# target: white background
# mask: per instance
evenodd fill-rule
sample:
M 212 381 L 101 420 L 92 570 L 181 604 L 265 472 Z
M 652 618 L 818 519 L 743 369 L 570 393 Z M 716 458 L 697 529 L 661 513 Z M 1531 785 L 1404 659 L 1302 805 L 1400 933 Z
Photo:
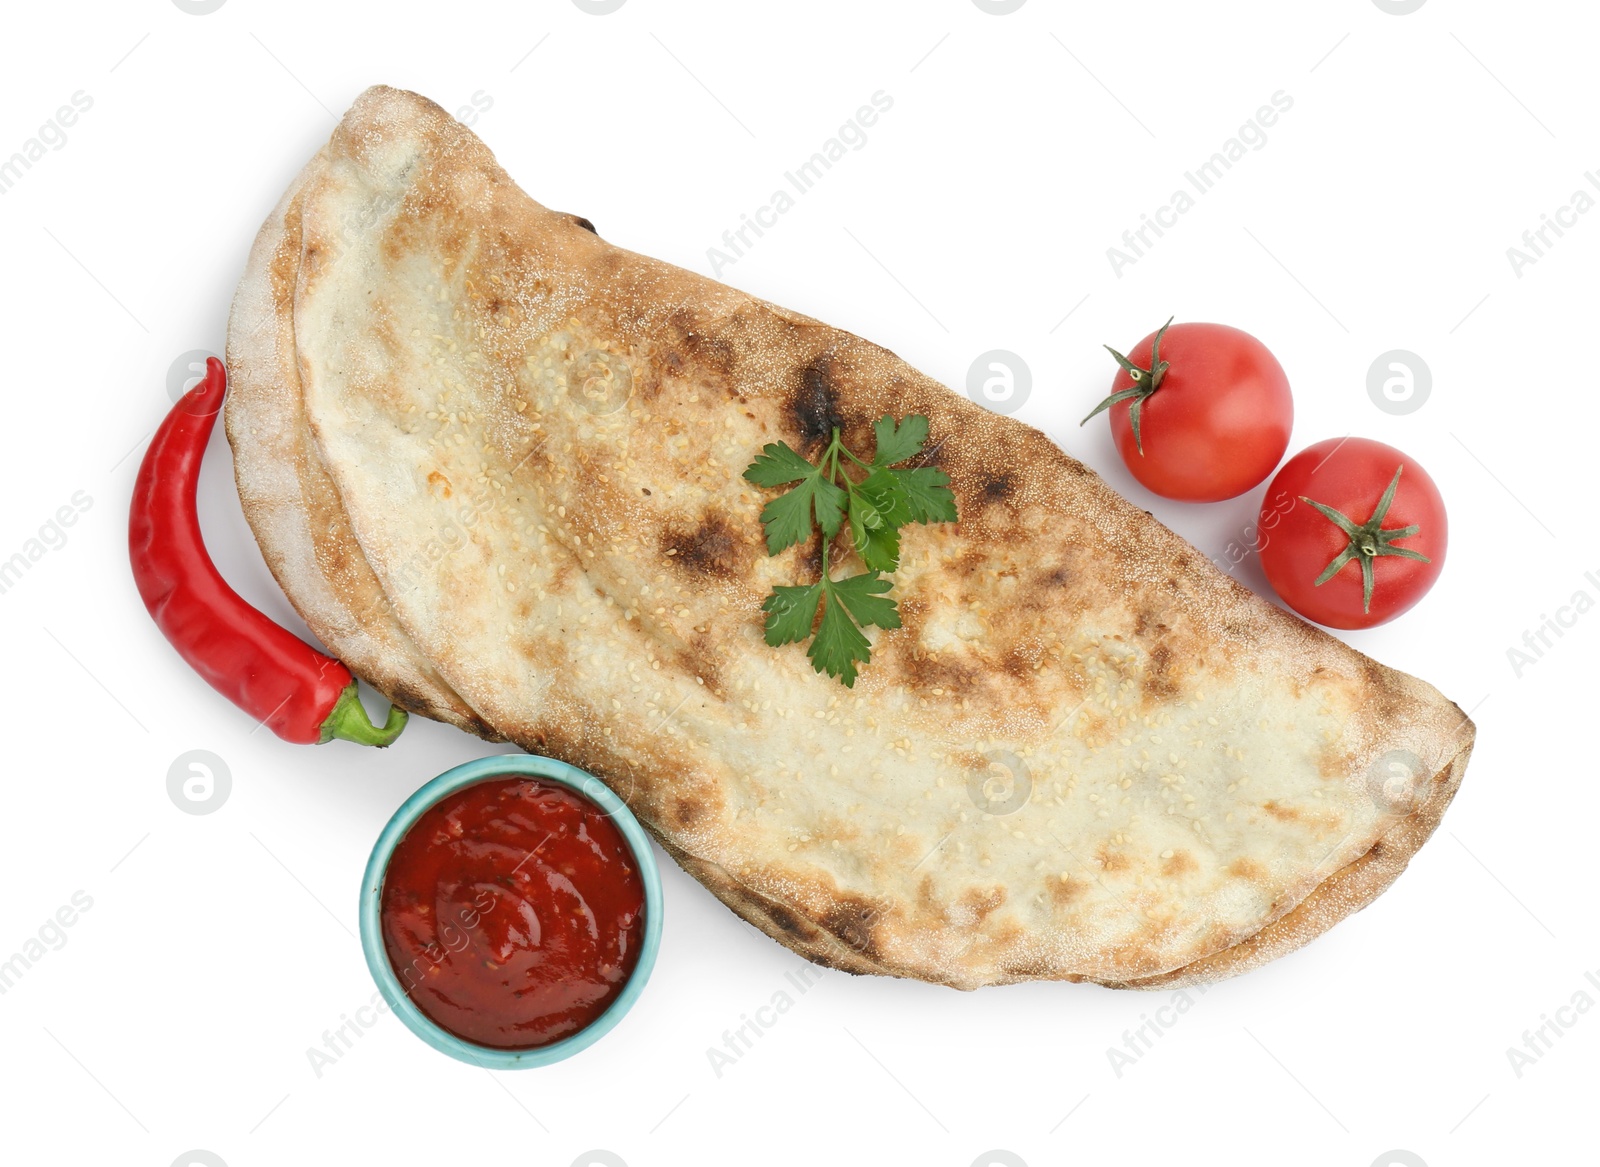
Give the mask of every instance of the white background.
M 1587 215 L 1519 278 L 1505 252 L 1597 168 L 1592 6 L 1432 0 L 1412 15 L 1386 15 L 1372 1 L 1026 4 L 1012 16 L 985 15 L 969 0 L 764 5 L 631 0 L 612 16 L 587 16 L 569 1 L 230 0 L 213 15 L 185 15 L 169 0 L 7 5 L 0 93 L 0 159 L 19 148 L 80 89 L 94 105 L 0 200 L 7 423 L 1 560 L 82 490 L 93 504 L 0 600 L 8 732 L 0 958 L 21 948 L 80 889 L 94 904 L 0 999 L 6 1160 L 168 1165 L 194 1147 L 233 1167 L 251 1164 L 475 1161 L 658 1164 L 1177 1162 L 1332 1165 L 1572 1162 L 1600 1073 L 1600 1010 L 1580 1015 L 1551 1052 L 1516 1076 L 1506 1054 L 1600 970 L 1594 891 L 1593 663 L 1600 615 L 1586 615 L 1519 678 L 1506 652 L 1581 588 L 1600 599 L 1592 482 L 1594 272 L 1600 215 Z M 179 353 L 222 347 L 227 304 L 257 225 L 354 95 L 376 81 L 416 89 L 453 110 L 489 98 L 475 126 L 534 198 L 593 219 L 606 239 L 708 274 L 710 248 L 879 89 L 895 103 L 854 151 L 721 278 L 871 338 L 958 388 L 978 353 L 1004 347 L 1030 365 L 1034 389 L 1021 414 L 1214 557 L 1242 536 L 1262 492 L 1210 508 L 1169 504 L 1138 489 L 1116 459 L 1104 421 L 1077 427 L 1114 372 L 1101 343 L 1127 347 L 1170 315 L 1235 323 L 1264 339 L 1289 371 L 1298 408 L 1292 448 L 1353 432 L 1401 445 L 1445 490 L 1453 524 L 1449 563 L 1429 600 L 1391 627 L 1347 637 L 1356 647 L 1435 682 L 1478 721 L 1478 752 L 1441 830 L 1380 902 L 1286 960 L 1209 990 L 1120 1078 L 1105 1051 L 1169 998 L 1050 983 L 975 992 L 828 973 L 720 1079 L 705 1052 L 782 988 L 798 959 L 740 922 L 663 857 L 667 924 L 655 979 L 619 1030 L 574 1061 L 498 1076 L 438 1056 L 386 1015 L 318 1077 L 306 1053 L 373 993 L 355 936 L 358 882 L 371 841 L 407 792 L 487 747 L 441 725 L 416 723 L 390 751 L 283 745 L 193 678 L 144 615 L 125 563 L 125 507 L 143 443 L 168 406 L 167 373 Z M 1280 89 L 1294 108 L 1146 257 L 1116 276 L 1105 252 Z M 204 474 L 202 519 L 219 565 L 248 598 L 295 627 L 243 524 L 220 432 Z M 1383 413 L 1366 394 L 1367 366 L 1393 348 L 1414 350 L 1433 371 L 1432 398 L 1407 417 Z M 168 767 L 190 749 L 214 750 L 231 770 L 232 796 L 211 815 L 181 814 L 167 794 Z

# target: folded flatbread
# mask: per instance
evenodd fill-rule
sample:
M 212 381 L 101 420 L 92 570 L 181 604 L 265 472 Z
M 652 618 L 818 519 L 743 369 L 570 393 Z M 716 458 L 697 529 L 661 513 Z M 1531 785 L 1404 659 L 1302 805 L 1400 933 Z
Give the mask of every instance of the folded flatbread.
M 244 509 L 281 586 L 330 648 L 398 704 L 590 770 L 622 796 L 678 862 L 743 917 L 802 955 L 843 970 L 915 977 L 963 988 L 1041 978 L 1156 988 L 1230 976 L 1295 949 L 1384 891 L 1435 827 L 1461 779 L 1475 732 L 1462 712 L 1426 683 L 1384 667 L 1242 588 L 1035 429 L 984 410 L 864 340 L 696 275 L 609 245 L 580 217 L 548 210 L 520 191 L 471 132 L 420 96 L 380 87 L 362 95 L 268 220 L 253 252 L 230 319 L 228 427 Z M 767 497 L 740 477 L 762 445 L 779 439 L 810 452 L 838 425 L 854 449 L 872 449 L 871 421 L 886 413 L 930 418 L 928 463 L 950 474 L 961 521 L 906 528 L 895 588 L 905 627 L 873 633 L 873 657 L 852 690 L 814 672 L 801 647 L 767 647 L 760 604 L 773 585 L 816 578 L 817 546 L 766 556 L 758 516 Z

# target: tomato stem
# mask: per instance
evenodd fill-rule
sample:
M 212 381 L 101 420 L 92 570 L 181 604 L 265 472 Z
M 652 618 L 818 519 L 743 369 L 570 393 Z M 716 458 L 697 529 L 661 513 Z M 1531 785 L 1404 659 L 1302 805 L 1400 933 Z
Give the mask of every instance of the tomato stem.
M 1320 512 L 1349 537 L 1349 543 L 1325 568 L 1314 582 L 1314 586 L 1319 586 L 1331 579 L 1351 560 L 1358 560 L 1363 581 L 1363 612 L 1368 614 L 1375 586 L 1374 560 L 1384 555 L 1431 562 L 1428 557 L 1412 549 L 1393 546 L 1394 541 L 1417 535 L 1421 529 L 1416 523 L 1402 528 L 1382 529 L 1382 523 L 1394 500 L 1403 469 L 1403 463 L 1397 470 L 1366 523 L 1358 524 L 1339 511 L 1304 496 L 1299 499 Z
M 1143 368 L 1133 363 L 1128 357 L 1109 346 L 1104 346 L 1134 383 L 1132 387 L 1114 392 L 1099 403 L 1079 424 L 1082 425 L 1100 412 L 1124 401 L 1130 401 L 1129 418 L 1138 451 L 1143 456 L 1140 422 L 1142 406 L 1146 399 L 1158 390 L 1171 364 L 1160 359 L 1159 351 L 1161 340 L 1175 318 L 1170 317 L 1158 330 L 1153 338 L 1150 368 Z

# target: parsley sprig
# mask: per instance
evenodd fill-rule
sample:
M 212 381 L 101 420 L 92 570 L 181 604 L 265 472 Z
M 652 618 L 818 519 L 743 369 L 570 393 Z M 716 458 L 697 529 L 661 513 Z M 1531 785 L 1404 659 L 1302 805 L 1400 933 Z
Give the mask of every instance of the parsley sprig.
M 853 688 L 858 665 L 870 661 L 870 643 L 861 628 L 872 625 L 891 630 L 902 626 L 895 601 L 886 595 L 893 583 L 883 576 L 899 567 L 901 528 L 912 523 L 955 521 L 958 513 L 947 475 L 933 467 L 895 468 L 920 453 L 928 436 L 928 421 L 923 415 L 910 415 L 898 423 L 887 414 L 873 425 L 877 449 L 870 464 L 846 448 L 836 427 L 818 462 L 812 463 L 784 442 L 768 443 L 743 476 L 761 488 L 790 487 L 768 503 L 761 513 L 770 556 L 822 533 L 820 581 L 812 584 L 776 586 L 764 602 L 766 644 L 776 647 L 813 638 L 808 654 L 817 672 L 825 672 Z M 866 571 L 834 581 L 829 562 L 834 541 L 848 524 L 851 545 Z M 858 481 L 847 471 L 849 463 L 865 473 Z

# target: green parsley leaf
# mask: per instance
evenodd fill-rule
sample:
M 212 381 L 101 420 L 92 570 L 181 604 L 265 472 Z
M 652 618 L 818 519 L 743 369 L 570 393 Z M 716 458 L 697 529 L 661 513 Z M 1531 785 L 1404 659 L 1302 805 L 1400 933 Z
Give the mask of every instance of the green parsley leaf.
M 757 486 L 772 487 L 788 484 L 818 474 L 819 470 L 784 442 L 767 444 L 761 453 L 744 472 L 744 477 Z
M 856 505 L 860 496 L 852 494 L 850 517 L 853 546 L 865 565 L 872 571 L 892 571 L 897 568 L 899 555 L 899 528 L 884 522 L 874 510 L 870 512 L 876 524 L 868 527 L 863 517 L 863 507 Z
M 860 625 L 874 625 L 886 629 L 896 629 L 902 626 L 896 602 L 882 594 L 889 591 L 893 583 L 873 571 L 834 582 L 830 588 Z
M 854 493 L 870 504 L 884 524 L 897 529 L 915 520 L 909 502 L 907 488 L 899 476 L 903 472 L 886 469 L 876 469 L 856 487 Z
M 878 449 L 869 465 L 844 446 L 837 429 L 815 465 L 784 442 L 769 443 L 743 474 L 754 486 L 791 488 L 767 503 L 761 513 L 771 556 L 821 533 L 821 579 L 810 585 L 776 585 L 763 603 L 766 644 L 775 647 L 811 639 L 808 655 L 817 671 L 827 673 L 852 688 L 860 665 L 869 661 L 871 645 L 862 627 L 899 628 L 902 623 L 896 602 L 886 595 L 893 583 L 882 575 L 898 567 L 901 529 L 911 523 L 957 520 L 956 502 L 946 475 L 933 467 L 893 470 L 893 465 L 918 455 L 930 431 L 926 417 L 912 414 L 898 423 L 888 414 L 873 425 Z M 851 544 L 867 571 L 835 582 L 829 573 L 830 550 L 848 517 Z M 859 483 L 849 476 L 847 462 L 867 472 Z
M 815 669 L 835 677 L 851 688 L 857 675 L 856 663 L 866 663 L 870 658 L 870 643 L 855 623 L 845 605 L 832 587 L 825 587 L 822 619 L 808 653 Z
M 805 640 L 811 635 L 824 585 L 820 583 L 807 586 L 776 586 L 761 606 L 768 614 L 765 624 L 765 639 L 768 646 L 776 647 Z
M 931 466 L 889 471 L 903 490 L 911 522 L 925 523 L 957 520 L 957 509 L 954 494 L 948 489 L 949 477 L 943 472 Z
M 814 473 L 797 486 L 769 502 L 762 512 L 761 519 L 766 528 L 768 553 L 773 556 L 793 545 L 809 538 L 812 532 L 812 515 L 826 537 L 831 538 L 837 533 L 842 523 L 847 499 L 846 491 Z
M 897 424 L 891 415 L 886 415 L 873 424 L 877 447 L 872 464 L 877 467 L 887 467 L 906 460 L 919 453 L 928 435 L 929 425 L 926 416 L 913 414 Z

